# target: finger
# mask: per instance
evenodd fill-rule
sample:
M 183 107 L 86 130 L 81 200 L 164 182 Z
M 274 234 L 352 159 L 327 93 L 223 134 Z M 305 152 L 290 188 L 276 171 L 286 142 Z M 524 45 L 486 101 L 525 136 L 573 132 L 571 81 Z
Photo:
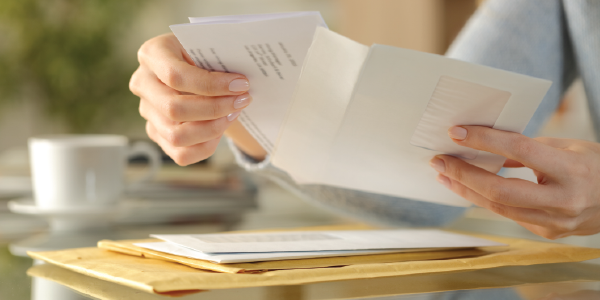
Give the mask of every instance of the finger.
M 553 197 L 548 194 L 546 187 L 525 180 L 514 178 L 504 178 L 480 168 L 467 163 L 462 160 L 452 156 L 444 155 L 440 155 L 433 158 L 430 163 L 432 167 L 442 174 L 460 183 L 473 190 L 487 199 L 497 203 L 517 207 L 539 209 L 550 209 Z
M 173 122 L 165 118 L 151 106 L 145 104 L 145 100 L 140 102 L 140 114 L 153 125 L 157 132 L 164 140 L 173 146 L 178 147 L 185 147 L 205 142 L 216 138 L 222 135 L 229 126 L 238 117 L 239 113 L 235 113 L 230 116 L 208 121 L 178 122 Z
M 249 90 L 249 83 L 246 77 L 240 74 L 210 71 L 197 67 L 186 60 L 183 54 L 185 51 L 177 41 L 166 40 L 162 39 L 153 39 L 145 43 L 140 49 L 138 53 L 138 57 L 140 64 L 148 67 L 163 83 L 172 88 L 179 91 L 208 96 L 236 95 L 244 93 Z
M 464 146 L 497 154 L 522 163 L 523 165 L 533 169 L 539 170 L 545 173 L 555 173 L 563 170 L 562 166 L 565 159 L 563 152 L 555 148 L 542 143 L 518 133 L 499 130 L 481 126 L 456 126 L 449 129 L 449 135 L 455 143 Z
M 505 163 L 504 163 L 503 167 L 508 168 L 520 168 L 525 166 L 521 163 L 517 161 L 510 159 L 506 159 Z
M 152 107 L 142 100 L 140 103 L 140 114 L 153 125 L 157 132 L 168 143 L 176 147 L 185 147 L 204 142 L 214 139 L 222 135 L 232 122 L 236 120 L 240 113 L 234 113 L 229 116 L 220 118 L 215 120 L 186 122 L 174 122 L 165 118 Z
M 549 239 L 554 240 L 574 235 L 576 234 L 571 233 L 573 232 L 556 229 L 551 228 L 544 226 L 533 224 L 526 222 L 517 222 L 517 223 L 531 232 L 539 236 Z
M 533 224 L 543 224 L 548 225 L 550 220 L 548 213 L 544 211 L 536 209 L 517 207 L 506 205 L 492 201 L 466 186 L 455 180 L 453 180 L 439 173 L 437 180 L 455 193 L 478 206 L 485 208 L 495 213 L 516 221 L 532 223 Z
M 185 94 L 182 94 L 165 85 L 153 74 L 145 68 L 141 67 L 136 71 L 135 78 L 130 85 L 131 90 L 141 98 L 145 99 L 162 114 L 167 118 L 173 121 L 180 122 L 207 120 L 212 120 L 224 117 L 236 112 L 240 111 L 249 105 L 253 100 L 251 96 L 247 93 L 235 96 L 225 96 L 215 97 Z
M 149 121 L 146 124 L 146 129 L 148 136 L 162 148 L 164 152 L 176 162 L 179 166 L 184 166 L 204 160 L 211 156 L 215 152 L 221 137 L 202 143 L 186 147 L 174 147 L 164 140 L 157 132 L 153 125 Z
M 570 139 L 551 138 L 549 137 L 536 137 L 538 138 L 534 138 L 534 140 L 557 149 L 565 149 L 569 147 L 576 140 Z

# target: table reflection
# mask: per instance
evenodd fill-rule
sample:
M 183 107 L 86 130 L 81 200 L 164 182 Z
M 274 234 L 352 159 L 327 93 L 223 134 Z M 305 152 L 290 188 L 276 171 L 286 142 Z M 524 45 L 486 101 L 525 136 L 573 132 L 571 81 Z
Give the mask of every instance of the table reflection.
M 166 299 L 177 295 L 179 299 L 285 299 L 338 299 L 357 298 L 380 299 L 425 299 L 438 300 L 469 299 L 508 300 L 565 299 L 600 299 L 600 266 L 583 263 L 566 263 L 519 267 L 510 267 L 464 272 L 352 280 L 301 285 L 247 288 L 203 291 L 186 291 L 161 295 L 149 293 L 125 286 L 87 276 L 49 264 L 38 264 L 29 269 L 28 273 L 32 278 L 32 299 L 63 299 L 67 300 L 90 299 Z

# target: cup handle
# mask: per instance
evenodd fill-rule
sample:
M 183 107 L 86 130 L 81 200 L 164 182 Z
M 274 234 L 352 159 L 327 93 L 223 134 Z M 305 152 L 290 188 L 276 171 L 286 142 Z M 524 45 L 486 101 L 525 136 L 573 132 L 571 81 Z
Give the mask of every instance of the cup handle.
M 160 170 L 162 163 L 160 154 L 156 147 L 151 144 L 147 142 L 142 141 L 138 141 L 131 146 L 128 151 L 128 158 L 140 155 L 147 157 L 149 161 L 149 167 L 147 172 L 142 176 L 131 183 L 127 185 L 128 190 L 134 190 L 140 187 L 144 183 L 150 181 L 157 173 Z

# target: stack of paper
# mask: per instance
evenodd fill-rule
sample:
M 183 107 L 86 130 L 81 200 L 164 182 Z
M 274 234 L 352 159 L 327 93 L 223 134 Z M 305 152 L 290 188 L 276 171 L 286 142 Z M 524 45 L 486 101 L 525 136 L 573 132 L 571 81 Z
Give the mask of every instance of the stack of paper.
M 241 73 L 249 78 L 254 102 L 242 112 L 239 120 L 271 156 L 273 164 L 286 172 L 299 184 L 322 184 L 456 206 L 469 206 L 469 202 L 454 194 L 435 181 L 437 173 L 427 163 L 437 154 L 448 154 L 459 157 L 469 163 L 494 173 L 499 171 L 506 159 L 498 155 L 457 145 L 447 136 L 447 130 L 454 125 L 479 125 L 519 133 L 523 131 L 551 84 L 549 81 L 452 59 L 437 55 L 382 45 L 365 46 L 328 30 L 317 12 L 301 13 L 191 18 L 192 23 L 171 26 L 172 30 L 198 67 L 210 70 Z
M 496 246 L 506 246 L 500 243 L 475 237 L 436 230 L 362 230 L 358 231 L 323 231 L 319 232 L 309 231 L 265 233 L 227 234 L 169 235 L 151 235 L 166 242 L 154 243 L 137 243 L 136 246 L 184 257 L 205 260 L 220 263 L 232 263 L 279 260 L 307 258 L 363 255 L 389 253 L 431 251 Z

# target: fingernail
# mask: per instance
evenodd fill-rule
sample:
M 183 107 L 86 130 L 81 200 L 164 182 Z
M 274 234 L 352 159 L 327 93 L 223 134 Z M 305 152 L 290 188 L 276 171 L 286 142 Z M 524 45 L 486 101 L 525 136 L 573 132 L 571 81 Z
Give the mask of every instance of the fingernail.
M 235 110 L 236 109 L 237 109 L 245 107 L 250 104 L 250 103 L 252 99 L 248 94 L 243 94 L 245 95 L 240 95 L 235 99 L 233 105 Z
M 435 158 L 430 161 L 430 166 L 440 173 L 444 173 L 446 168 L 445 169 L 445 164 L 443 160 L 438 158 Z
M 237 112 L 232 113 L 227 116 L 228 121 L 232 121 L 236 119 L 239 115 L 240 113 L 239 111 Z
M 240 92 L 249 90 L 249 84 L 248 80 L 244 79 L 236 79 L 232 81 L 231 81 L 229 85 L 229 90 L 232 92 Z
M 438 174 L 437 178 L 436 178 L 438 182 L 445 186 L 446 188 L 450 189 L 451 187 L 451 182 L 449 178 L 443 175 L 439 174 Z
M 467 131 L 465 128 L 457 126 L 453 126 L 455 127 L 451 127 L 448 131 L 448 135 L 453 139 L 460 140 L 464 140 L 467 136 Z

